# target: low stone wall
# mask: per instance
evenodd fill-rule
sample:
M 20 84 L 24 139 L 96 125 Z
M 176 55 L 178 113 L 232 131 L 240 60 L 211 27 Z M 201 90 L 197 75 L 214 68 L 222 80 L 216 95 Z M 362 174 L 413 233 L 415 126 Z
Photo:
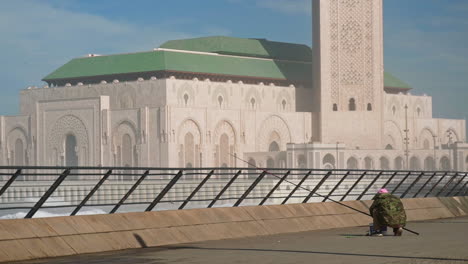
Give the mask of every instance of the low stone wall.
M 308 204 L 296 204 L 265 206 L 226 208 L 218 208 L 119 214 L 8 220 L 0 220 L 0 262 L 62 256 L 136 248 L 149 247 L 203 241 L 268 235 L 325 229 L 367 225 L 371 221 L 369 217 L 334 203 L 310 203 Z M 424 220 L 455 217 L 468 215 L 468 197 L 457 197 L 453 198 L 423 198 L 403 200 L 410 221 Z M 371 201 L 346 201 L 345 204 L 366 212 Z

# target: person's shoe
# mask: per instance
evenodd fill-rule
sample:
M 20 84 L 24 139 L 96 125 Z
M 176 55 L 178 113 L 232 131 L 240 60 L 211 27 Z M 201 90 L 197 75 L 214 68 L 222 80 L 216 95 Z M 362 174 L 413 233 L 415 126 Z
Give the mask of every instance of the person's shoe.
M 375 233 L 374 233 L 370 236 L 377 237 L 383 237 L 383 234 L 381 232 L 377 232 Z
M 398 228 L 394 231 L 394 235 L 397 236 L 402 236 L 403 228 L 401 227 L 399 228 Z

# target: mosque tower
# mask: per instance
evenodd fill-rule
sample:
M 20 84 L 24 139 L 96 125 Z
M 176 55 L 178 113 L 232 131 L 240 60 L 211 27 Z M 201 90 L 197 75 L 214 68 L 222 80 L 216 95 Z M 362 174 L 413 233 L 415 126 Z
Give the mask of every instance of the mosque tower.
M 384 93 L 383 44 L 383 0 L 313 0 L 313 75 L 314 79 L 313 90 L 313 96 L 314 112 L 320 113 L 318 128 L 318 140 L 324 143 L 333 144 L 338 142 L 346 144 L 348 148 L 370 149 L 382 145 L 383 125 L 383 97 Z

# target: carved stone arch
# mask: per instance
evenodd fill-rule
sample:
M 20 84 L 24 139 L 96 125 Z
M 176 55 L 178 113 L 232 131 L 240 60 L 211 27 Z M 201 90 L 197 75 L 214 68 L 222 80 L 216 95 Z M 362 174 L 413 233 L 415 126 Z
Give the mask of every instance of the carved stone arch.
M 213 105 L 215 105 L 219 107 L 224 108 L 229 105 L 229 96 L 228 92 L 226 88 L 222 86 L 217 86 L 214 90 L 212 94 L 212 101 Z M 219 98 L 221 97 L 222 99 L 222 104 L 220 107 L 220 102 Z
M 403 107 L 402 107 L 400 102 L 397 98 L 393 97 L 389 100 L 387 107 L 387 111 L 393 116 L 393 107 L 395 110 L 395 116 L 399 116 L 397 115 L 402 111 Z
M 391 159 L 386 155 L 382 155 L 379 159 L 379 168 L 383 170 L 390 170 L 392 168 L 391 163 Z
M 221 120 L 217 125 L 214 130 L 213 138 L 215 145 L 215 162 L 216 166 L 221 167 L 232 167 L 236 166 L 236 161 L 235 157 L 237 150 L 237 137 L 236 132 L 234 127 L 230 122 L 226 120 Z
M 262 101 L 262 97 L 259 91 L 254 87 L 250 87 L 244 98 L 245 105 L 247 106 L 247 109 L 258 109 L 258 106 L 261 105 Z M 255 101 L 255 105 L 256 106 L 252 107 L 252 99 L 256 100 Z
M 393 121 L 387 120 L 384 124 L 384 143 L 383 148 L 385 148 L 390 144 L 392 145 L 393 149 L 403 149 L 403 136 L 402 131 L 397 123 Z
M 29 161 L 28 160 L 28 144 L 29 146 L 28 138 L 28 134 L 25 129 L 21 126 L 16 126 L 8 132 L 6 140 L 7 144 L 7 149 L 8 153 L 7 156 L 9 165 L 28 165 Z M 22 149 L 20 151 L 18 147 Z
M 178 104 L 181 105 L 193 105 L 194 103 L 196 92 L 195 94 L 195 89 L 188 83 L 183 83 L 177 90 L 177 96 Z M 186 102 L 187 100 L 187 104 Z
M 348 158 L 346 162 L 346 168 L 349 169 L 359 169 L 359 160 L 356 156 L 352 155 L 349 157 Z
M 280 117 L 276 115 L 272 115 L 265 119 L 262 123 L 259 130 L 257 138 L 259 139 L 257 142 L 257 147 L 258 151 L 268 151 L 271 143 L 270 140 L 272 134 L 277 133 L 280 138 L 280 142 L 277 142 L 279 146 L 281 151 L 286 150 L 286 144 L 291 142 L 291 135 L 289 127 L 285 121 Z
M 112 135 L 113 143 L 114 164 L 117 166 L 138 166 L 138 159 L 139 155 L 137 145 L 139 144 L 139 140 L 138 131 L 135 124 L 131 120 L 123 119 L 114 127 Z
M 178 129 L 177 139 L 178 145 L 179 165 L 182 167 L 188 167 L 201 166 L 201 155 L 202 133 L 199 124 L 195 120 L 191 119 L 185 119 L 180 125 Z
M 446 144 L 448 144 L 449 139 L 448 135 L 448 131 L 450 131 L 452 136 L 452 138 L 451 142 L 453 143 L 459 140 L 459 137 L 456 131 L 453 127 L 449 127 L 446 131 L 445 129 L 442 139 L 442 141 Z
M 65 143 L 67 135 L 73 135 L 76 140 L 76 149 L 79 165 L 83 165 L 88 163 L 88 158 L 90 153 L 89 138 L 87 129 L 83 121 L 78 117 L 74 115 L 65 115 L 58 119 L 49 131 L 48 136 L 47 153 L 51 153 L 49 162 L 52 164 L 61 165 L 65 165 L 63 160 L 65 152 Z
M 433 149 L 434 147 L 434 138 L 435 134 L 432 129 L 428 128 L 430 127 L 424 127 L 419 134 L 418 140 L 418 144 L 420 149 Z
M 290 111 L 292 110 L 293 102 L 292 98 L 288 90 L 284 89 L 278 93 L 278 94 L 276 98 L 276 103 L 280 111 Z

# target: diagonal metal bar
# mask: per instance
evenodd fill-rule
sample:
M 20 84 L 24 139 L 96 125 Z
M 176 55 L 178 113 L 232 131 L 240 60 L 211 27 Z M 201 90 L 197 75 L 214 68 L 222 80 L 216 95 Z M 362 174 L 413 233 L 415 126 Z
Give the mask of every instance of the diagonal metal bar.
M 233 207 L 236 207 L 240 205 L 243 201 L 249 194 L 258 184 L 264 177 L 266 175 L 267 171 L 263 171 L 250 186 L 238 200 L 234 205 Z
M 321 180 L 309 194 L 303 201 L 302 203 L 307 203 L 319 189 L 323 184 L 330 176 L 332 173 L 332 171 L 329 171 Z
M 458 192 L 453 195 L 455 196 L 457 196 L 460 195 L 463 191 L 465 196 L 466 193 L 466 189 L 465 188 L 467 187 L 468 183 L 468 181 L 466 181 L 462 188 L 461 188 L 457 191 Z
M 445 172 L 443 176 L 441 176 L 441 177 L 433 187 L 432 185 L 432 187 L 426 194 L 424 197 L 428 197 L 434 190 L 445 177 L 447 176 L 448 172 Z
M 329 199 L 330 195 L 331 197 L 332 195 L 341 184 L 347 177 L 350 173 L 350 171 L 347 171 L 337 184 L 333 187 L 331 191 L 326 195 L 322 201 L 323 202 L 324 202 Z
M 114 214 L 124 203 L 137 188 L 144 180 L 148 175 L 150 171 L 148 169 L 147 172 L 146 170 L 135 183 L 127 192 L 121 199 L 114 207 L 110 212 L 109 214 Z
M 201 182 L 194 190 L 185 200 L 180 206 L 178 209 L 180 209 L 179 210 L 184 208 L 196 194 L 204 185 L 211 177 L 213 175 L 214 171 L 215 170 L 211 170 L 207 175 Z
M 208 208 L 212 208 L 214 205 L 222 196 L 227 190 L 234 182 L 239 176 L 242 172 L 240 169 L 234 176 L 224 187 L 220 192 L 212 201 L 208 206 Z
M 418 196 L 419 194 L 429 183 L 437 174 L 437 172 L 435 172 L 434 174 L 433 172 L 433 176 L 432 174 L 429 179 L 425 182 L 425 184 L 421 187 L 420 188 L 415 194 L 412 198 L 414 198 Z
M 468 173 L 465 173 L 465 174 L 454 186 L 446 195 L 447 197 L 450 196 L 451 193 L 455 191 L 456 187 L 460 185 L 466 177 L 467 177 Z
M 286 203 L 293 195 L 301 186 L 307 179 L 310 175 L 311 175 L 312 171 L 311 169 L 301 180 L 290 193 L 285 199 L 282 203 L 282 204 L 286 204 Z
M 284 181 L 289 175 L 290 173 L 290 171 L 287 171 L 286 173 L 278 182 L 270 191 L 264 198 L 260 203 L 259 205 L 263 205 L 271 196 Z
M 28 213 L 25 217 L 26 218 L 32 218 L 35 214 L 43 205 L 53 193 L 60 185 L 66 178 L 70 173 L 69 169 L 64 170 L 61 174 L 51 186 L 44 194 L 34 206 Z
M 345 194 L 340 200 L 340 201 L 344 201 L 344 200 L 358 184 L 365 176 L 367 173 L 367 171 L 365 171 L 365 172 L 361 174 L 361 175 L 358 179 L 352 186 Z
M 387 187 L 391 182 L 398 174 L 398 172 L 395 172 L 387 181 L 381 188 L 387 188 Z
M 373 180 L 365 189 L 359 196 L 357 199 L 357 200 L 361 200 L 362 198 L 369 190 L 381 176 L 383 173 L 383 171 L 380 171 L 379 173 Z
M 71 214 L 71 216 L 72 216 L 76 215 L 87 202 L 101 186 L 108 178 L 112 173 L 112 170 L 109 170 L 101 179 L 93 188 L 88 194 L 82 201 L 74 210 Z
M 20 176 L 22 170 L 20 169 L 18 169 L 10 178 L 6 184 L 1 188 L 0 193 L 0 197 L 2 196 L 11 185 L 17 178 L 19 176 Z
M 181 169 L 177 174 L 165 187 L 161 192 L 153 201 L 148 207 L 145 211 L 148 212 L 153 210 L 156 205 L 160 202 L 169 191 L 177 182 L 183 175 L 183 171 Z
M 425 173 L 423 172 L 421 172 L 418 176 L 410 185 L 403 193 L 401 196 L 401 198 L 404 198 L 409 192 L 418 181 L 423 177 Z
M 458 173 L 454 173 L 456 174 L 450 178 L 450 179 L 443 187 L 436 195 L 436 197 L 439 197 L 445 190 L 455 179 L 459 174 Z
M 412 173 L 411 171 L 407 173 L 407 174 L 398 184 L 391 192 L 391 194 L 395 194 L 396 192 L 399 188 L 407 179 L 411 174 Z

